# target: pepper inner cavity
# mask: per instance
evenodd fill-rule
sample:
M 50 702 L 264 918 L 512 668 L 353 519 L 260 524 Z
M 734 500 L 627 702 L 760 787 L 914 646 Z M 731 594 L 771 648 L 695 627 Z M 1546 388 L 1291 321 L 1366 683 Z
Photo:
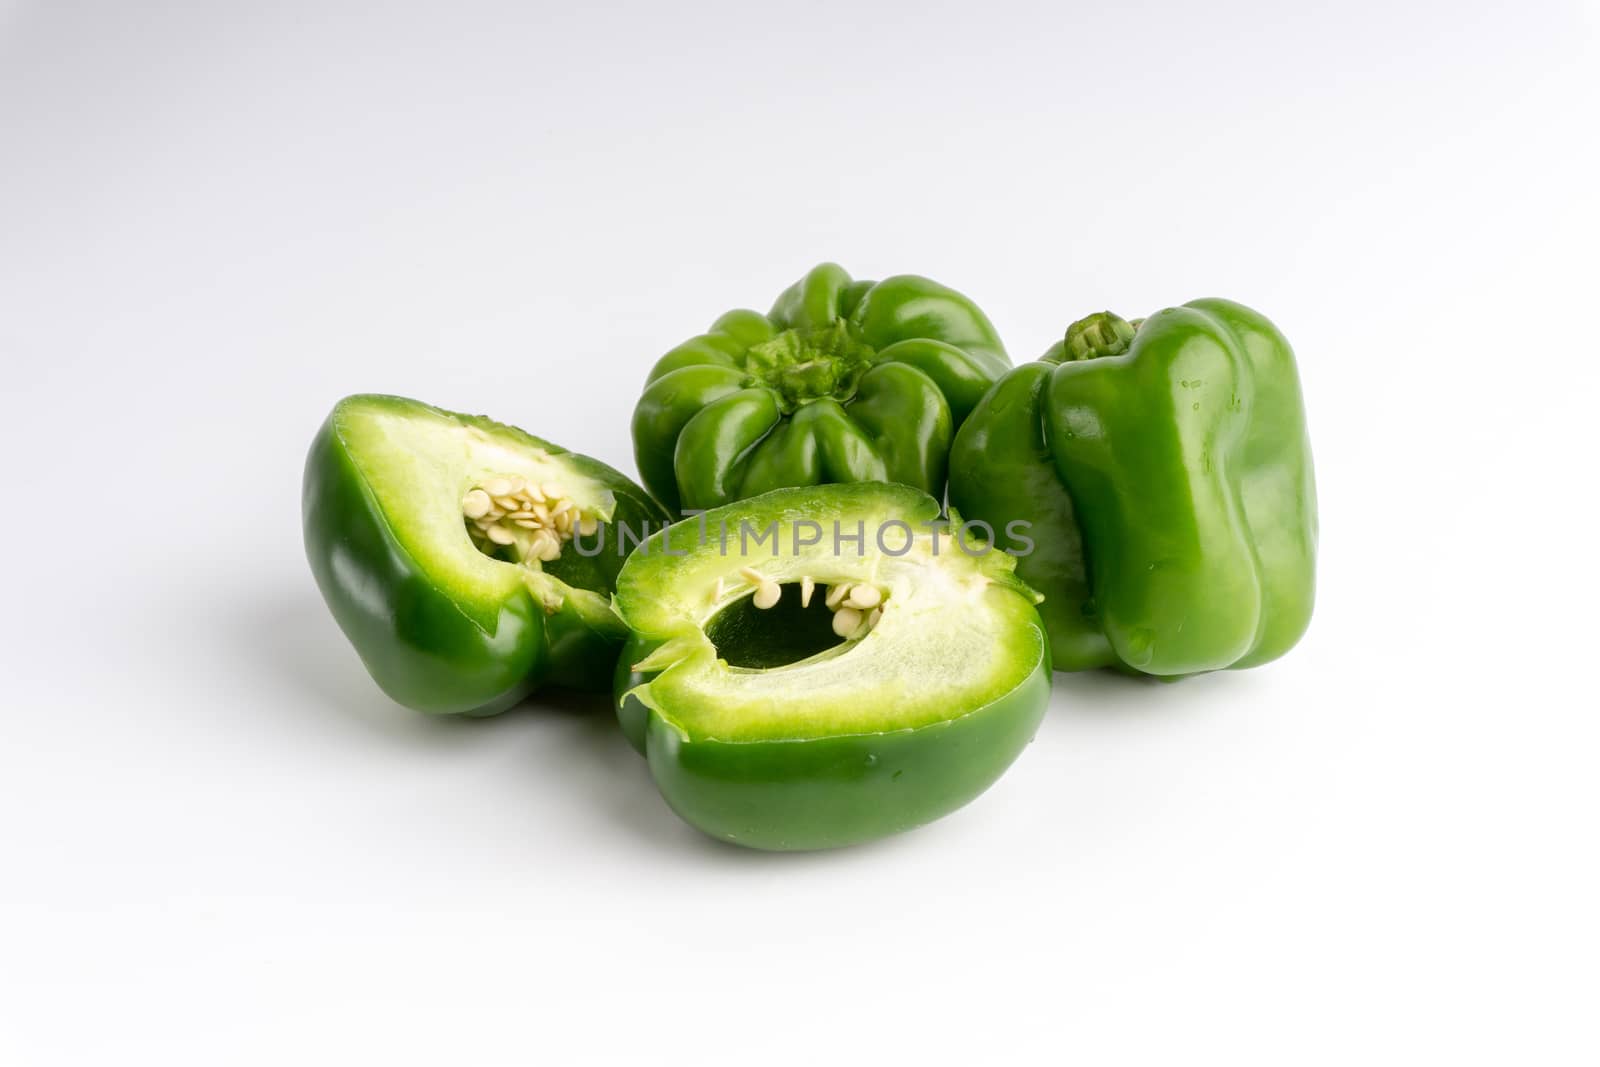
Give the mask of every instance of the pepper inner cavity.
M 784 667 L 849 644 L 832 630 L 834 613 L 826 607 L 820 594 L 803 605 L 796 585 L 773 585 L 779 597 L 770 607 L 759 607 L 755 596 L 761 592 L 759 587 L 750 595 L 742 595 L 719 610 L 705 622 L 705 632 L 715 648 L 717 656 L 733 667 L 761 669 Z
M 846 640 L 861 640 L 881 619 L 887 594 L 880 587 L 868 582 L 845 582 L 826 587 L 822 602 L 826 610 L 832 614 L 830 625 L 835 635 Z M 755 588 L 750 601 L 758 610 L 769 610 L 781 603 L 784 587 L 755 568 L 747 566 L 740 569 L 740 577 Z M 817 585 L 810 576 L 802 576 L 799 582 L 789 584 L 797 586 L 800 609 L 808 609 L 813 599 Z M 716 596 L 720 601 L 724 583 L 719 580 Z
M 522 563 L 549 562 L 559 559 L 563 545 L 575 535 L 592 536 L 598 528 L 598 518 L 583 514 L 557 482 L 541 482 L 515 475 L 493 475 L 478 480 L 462 497 L 461 507 L 467 530 L 478 550 L 500 559 L 508 551 Z

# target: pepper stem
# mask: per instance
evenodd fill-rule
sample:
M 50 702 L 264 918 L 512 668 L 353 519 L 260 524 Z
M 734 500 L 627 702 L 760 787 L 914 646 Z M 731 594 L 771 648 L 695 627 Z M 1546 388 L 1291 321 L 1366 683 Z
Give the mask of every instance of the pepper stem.
M 1063 345 L 1062 361 L 1079 361 L 1124 354 L 1130 346 L 1137 328 L 1108 310 L 1090 315 L 1071 324 L 1067 329 Z
M 783 413 L 791 413 L 803 404 L 822 397 L 832 397 L 844 401 L 853 396 L 857 381 L 868 365 L 873 350 L 861 341 L 846 322 L 837 321 L 827 326 L 807 330 L 790 329 L 765 342 L 751 347 L 744 355 L 744 368 L 748 375 L 747 384 L 761 384 L 773 389 Z

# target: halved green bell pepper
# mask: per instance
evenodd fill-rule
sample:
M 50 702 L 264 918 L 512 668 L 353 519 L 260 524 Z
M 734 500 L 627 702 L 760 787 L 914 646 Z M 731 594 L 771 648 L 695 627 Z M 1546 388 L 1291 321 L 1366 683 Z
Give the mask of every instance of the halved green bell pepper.
M 626 631 L 608 604 L 624 555 L 614 524 L 625 523 L 635 532 L 665 516 L 640 488 L 613 468 L 487 418 L 457 414 L 395 396 L 357 395 L 339 402 L 318 433 L 308 454 L 303 485 L 303 528 L 307 557 L 324 599 L 379 687 L 399 703 L 430 713 L 484 715 L 506 710 L 544 682 L 590 689 L 605 689 Z
M 1314 474 L 1297 369 L 1288 340 L 1262 315 L 1230 301 L 1205 298 L 1131 324 L 1107 312 L 1076 322 L 1042 360 L 1013 370 L 985 396 L 956 437 L 951 458 L 950 502 L 969 518 L 993 525 L 1002 546 L 1018 553 L 1017 574 L 1046 596 L 1042 608 L 1058 670 L 1116 666 L 1165 677 L 1266 663 L 1291 648 L 1307 628 L 1313 607 L 1317 526 Z M 1003 531 L 1011 523 L 1027 523 L 1009 540 Z
M 781 295 L 768 315 L 740 309 L 721 316 L 709 331 L 669 351 L 653 367 L 631 423 L 636 459 L 645 487 L 670 510 L 710 508 L 776 488 L 853 481 L 894 481 L 942 495 L 951 435 L 984 392 L 1011 364 L 987 317 L 967 297 L 925 278 L 906 275 L 875 282 L 853 280 L 839 265 L 822 264 Z
M 1031 740 L 1047 705 L 1050 671 L 1049 647 L 1034 606 L 1038 596 L 1015 578 L 1011 558 L 995 550 L 976 555 L 960 549 L 933 498 L 903 485 L 851 484 L 781 489 L 677 523 L 635 550 L 619 575 L 615 607 L 634 633 L 617 668 L 618 713 L 624 732 L 645 757 L 664 799 L 682 818 L 706 833 L 741 846 L 772 850 L 820 849 L 856 843 L 915 827 L 958 809 L 993 783 Z

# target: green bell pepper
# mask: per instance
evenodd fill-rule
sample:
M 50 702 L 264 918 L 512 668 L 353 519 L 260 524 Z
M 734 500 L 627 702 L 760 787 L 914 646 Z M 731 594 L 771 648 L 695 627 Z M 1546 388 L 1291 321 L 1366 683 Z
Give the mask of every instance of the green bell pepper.
M 618 577 L 615 607 L 634 633 L 617 667 L 617 709 L 625 735 L 641 751 L 666 802 L 690 824 L 719 839 L 760 850 L 833 848 L 913 828 L 957 809 L 991 785 L 1030 741 L 1045 711 L 1050 683 L 1049 646 L 1034 605 L 1038 596 L 1015 578 L 1011 558 L 984 545 L 984 555 L 961 550 L 933 498 L 904 485 L 853 484 L 781 489 L 677 523 L 638 547 Z
M 302 527 L 308 561 L 327 604 L 378 685 L 397 702 L 430 713 L 484 715 L 506 710 L 543 683 L 604 690 L 627 632 L 608 604 L 624 556 L 613 526 L 626 522 L 635 532 L 666 517 L 639 487 L 612 468 L 486 418 L 457 414 L 398 397 L 359 395 L 340 401 L 315 437 L 305 465 Z
M 1308 626 L 1313 606 L 1317 525 L 1314 477 L 1297 368 L 1288 341 L 1265 317 L 1236 303 L 1206 298 L 1129 323 L 1107 312 L 1076 322 L 1040 361 L 1015 369 L 985 396 L 956 437 L 951 458 L 949 501 L 969 518 L 989 522 L 1006 549 L 1018 552 L 1017 574 L 1046 596 L 1042 608 L 1058 670 L 1118 666 L 1161 677 L 1259 665 L 1280 656 L 1295 644 Z M 1014 522 L 1021 536 L 1008 539 L 1001 530 Z
M 853 280 L 839 265 L 822 264 L 781 295 L 768 315 L 740 309 L 721 316 L 708 331 L 667 352 L 653 367 L 631 422 L 636 459 L 645 487 L 670 510 L 711 508 L 776 488 L 852 481 L 894 481 L 942 496 L 951 435 L 987 388 L 1011 366 L 999 339 L 985 315 L 967 298 L 928 279 L 907 275 L 876 282 Z

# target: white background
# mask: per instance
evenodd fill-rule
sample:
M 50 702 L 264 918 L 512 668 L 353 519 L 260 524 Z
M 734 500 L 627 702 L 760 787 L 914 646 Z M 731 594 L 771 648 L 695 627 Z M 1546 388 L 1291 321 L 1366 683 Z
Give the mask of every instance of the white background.
M 1599 1053 L 1595 536 L 1597 12 L 1574 4 L 393 4 L 10 3 L 0 3 L 0 450 L 5 459 L 0 684 L 0 1062 L 22 1064 L 677 1062 L 1594 1063 Z M 1304 643 L 1278 664 L 1163 686 L 1063 674 L 1039 737 L 1001 784 L 956 816 L 901 838 L 834 854 L 762 856 L 709 842 L 671 816 L 604 709 L 541 702 L 489 722 L 432 721 L 392 705 L 372 685 L 322 606 L 301 555 L 298 493 L 304 447 L 342 394 L 386 390 L 493 415 L 632 470 L 626 420 L 650 361 L 731 306 L 758 306 L 823 258 L 865 277 L 922 272 L 970 293 L 1026 361 L 1082 314 L 1109 306 L 1129 317 L 1206 294 L 1264 309 L 1297 344 L 1315 446 L 1324 529 L 1318 612 Z

